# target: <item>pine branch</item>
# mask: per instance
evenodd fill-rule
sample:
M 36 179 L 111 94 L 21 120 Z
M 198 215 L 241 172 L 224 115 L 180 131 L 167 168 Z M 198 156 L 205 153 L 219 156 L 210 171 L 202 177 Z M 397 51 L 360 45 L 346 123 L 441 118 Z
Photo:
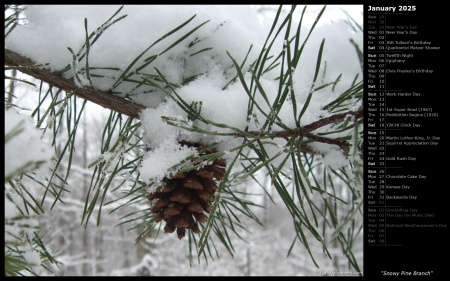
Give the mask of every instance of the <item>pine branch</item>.
M 145 108 L 142 105 L 133 103 L 125 99 L 106 92 L 77 87 L 72 79 L 67 79 L 56 73 L 54 73 L 42 68 L 35 67 L 36 65 L 33 61 L 15 52 L 5 49 L 5 65 L 15 67 L 22 72 L 67 92 L 71 92 L 80 97 L 117 112 L 134 118 L 139 119 L 139 111 Z M 236 134 L 235 137 L 248 137 L 249 134 L 258 137 L 265 136 L 286 138 L 294 136 L 303 136 L 315 141 L 325 143 L 339 145 L 345 152 L 350 145 L 344 140 L 327 138 L 312 134 L 311 132 L 326 125 L 339 122 L 345 119 L 348 115 L 353 115 L 356 119 L 363 118 L 363 108 L 362 106 L 356 111 L 350 111 L 333 115 L 319 120 L 305 126 L 293 129 L 285 130 L 273 133 L 255 131 L 246 133 L 246 135 Z
M 5 49 L 5 68 L 9 66 L 42 81 L 69 93 L 73 92 L 77 96 L 97 104 L 103 107 L 134 118 L 139 119 L 139 112 L 145 107 L 107 92 L 77 87 L 72 79 L 65 78 L 61 75 L 42 68 L 34 67 L 37 65 L 32 60 L 10 50 Z
M 340 139 L 335 139 L 323 137 L 313 134 L 310 132 L 329 124 L 337 123 L 344 120 L 348 116 L 353 116 L 357 119 L 363 118 L 363 107 L 362 105 L 355 111 L 349 111 L 342 113 L 336 114 L 319 120 L 311 123 L 302 127 L 299 127 L 294 129 L 284 130 L 272 133 L 258 131 L 254 131 L 246 132 L 246 135 L 238 134 L 238 133 L 233 136 L 238 137 L 247 137 L 250 135 L 257 137 L 261 137 L 282 138 L 288 139 L 290 137 L 296 136 L 305 137 L 311 140 L 324 143 L 337 145 L 345 151 L 350 147 L 349 143 Z
M 315 130 L 328 124 L 336 123 L 341 121 L 345 119 L 348 115 L 354 115 L 356 119 L 359 119 L 363 117 L 363 106 L 361 105 L 356 112 L 350 111 L 338 114 L 333 115 L 326 118 L 321 119 L 303 127 L 304 130 L 309 132 Z

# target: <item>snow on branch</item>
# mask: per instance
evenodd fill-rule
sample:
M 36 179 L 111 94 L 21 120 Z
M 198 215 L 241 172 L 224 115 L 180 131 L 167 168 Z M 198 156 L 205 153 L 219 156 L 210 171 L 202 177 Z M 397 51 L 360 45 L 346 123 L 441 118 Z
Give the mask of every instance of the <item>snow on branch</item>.
M 57 73 L 50 72 L 50 71 L 38 66 L 31 60 L 13 51 L 5 49 L 5 68 L 9 67 L 14 68 L 37 79 L 41 80 L 52 86 L 56 87 L 69 93 L 73 93 L 77 96 L 97 104 L 103 107 L 134 118 L 139 119 L 139 112 L 145 107 L 139 104 L 133 103 L 125 99 L 107 92 L 77 87 L 72 79 L 68 79 Z

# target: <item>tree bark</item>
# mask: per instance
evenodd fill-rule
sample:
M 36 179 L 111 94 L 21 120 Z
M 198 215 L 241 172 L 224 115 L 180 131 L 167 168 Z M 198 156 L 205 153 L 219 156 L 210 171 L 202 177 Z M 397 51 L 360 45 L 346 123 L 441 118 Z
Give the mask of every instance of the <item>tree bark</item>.
M 107 92 L 100 91 L 77 87 L 73 79 L 68 79 L 59 74 L 51 72 L 48 70 L 41 67 L 36 67 L 36 63 L 30 59 L 10 50 L 5 49 L 5 67 L 10 66 L 16 68 L 22 72 L 35 78 L 43 81 L 68 93 L 73 93 L 77 96 L 97 104 L 103 107 L 134 118 L 139 119 L 139 112 L 146 107 L 139 104 L 134 103 L 121 97 L 112 94 Z

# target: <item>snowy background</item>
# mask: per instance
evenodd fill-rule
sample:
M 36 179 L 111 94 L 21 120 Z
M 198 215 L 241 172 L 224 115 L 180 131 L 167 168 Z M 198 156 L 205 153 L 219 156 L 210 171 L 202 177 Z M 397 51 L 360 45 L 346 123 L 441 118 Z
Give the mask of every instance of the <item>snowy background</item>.
M 65 69 L 64 76 L 72 79 L 85 64 L 86 58 L 74 66 L 69 46 L 75 54 L 81 50 L 86 38 L 85 22 L 88 34 L 94 31 L 101 35 L 89 52 L 89 65 L 98 67 L 94 76 L 78 75 L 77 84 L 106 91 L 111 90 L 147 107 L 140 115 L 146 134 L 145 142 L 152 149 L 144 158 L 140 171 L 144 180 L 159 181 L 166 175 L 167 169 L 191 153 L 190 149 L 178 147 L 178 138 L 209 143 L 217 141 L 222 152 L 237 146 L 240 140 L 218 136 L 207 136 L 185 132 L 162 121 L 160 116 L 168 116 L 187 121 L 187 114 L 161 91 L 151 91 L 145 87 L 136 88 L 134 83 L 115 84 L 123 69 L 129 68 L 129 73 L 145 63 L 145 59 L 155 56 L 151 66 L 141 68 L 142 72 L 155 73 L 153 67 L 157 67 L 171 83 L 182 84 L 183 80 L 201 73 L 206 73 L 176 90 L 188 103 L 201 100 L 203 104 L 202 115 L 209 119 L 243 129 L 246 125 L 247 97 L 239 82 L 222 89 L 233 76 L 232 62 L 227 52 L 238 62 L 243 61 L 251 45 L 253 45 L 248 61 L 256 59 L 264 43 L 277 8 L 270 6 L 217 6 L 195 5 L 178 6 L 136 5 L 124 6 L 117 16 L 128 15 L 106 29 L 99 28 L 121 7 L 113 5 L 77 5 L 31 5 L 25 11 L 27 26 L 19 26 L 5 40 L 5 47 L 30 58 L 37 63 L 48 63 L 48 68 L 53 71 Z M 250 233 L 242 233 L 248 243 L 235 239 L 236 256 L 232 259 L 218 242 L 220 258 L 189 267 L 187 241 L 180 241 L 172 235 L 149 238 L 134 245 L 136 232 L 129 233 L 126 226 L 117 227 L 119 214 L 104 215 L 101 226 L 97 227 L 92 222 L 86 230 L 79 223 L 91 172 L 86 166 L 99 157 L 97 148 L 101 141 L 101 132 L 108 114 L 102 107 L 88 103 L 81 124 L 81 135 L 77 140 L 77 153 L 72 164 L 71 192 L 63 195 L 66 204 L 61 204 L 56 211 L 47 212 L 39 218 L 42 227 L 50 230 L 45 239 L 51 249 L 60 249 L 58 260 L 63 263 L 57 270 L 60 275 L 297 275 L 321 275 L 303 248 L 297 247 L 286 257 L 295 232 L 289 215 L 272 189 L 276 204 L 269 203 L 266 198 L 258 198 L 267 209 L 259 211 L 265 226 L 249 225 Z M 355 50 L 348 40 L 353 40 L 362 47 L 362 33 L 350 28 L 346 11 L 362 25 L 362 5 L 350 6 L 329 5 L 310 39 L 295 74 L 295 91 L 298 95 L 297 103 L 299 108 L 303 105 L 310 89 L 320 43 L 326 37 L 323 60 L 327 65 L 326 81 L 332 81 L 342 74 L 336 93 L 349 87 L 357 74 L 362 74 Z M 5 145 L 5 175 L 31 160 L 48 160 L 46 137 L 40 142 L 32 140 L 37 132 L 25 131 L 31 137 L 18 142 L 10 142 Z M 184 32 L 201 25 L 194 35 L 199 39 L 195 46 L 188 46 L 189 40 L 166 51 L 177 36 L 153 45 L 160 37 L 194 16 Z M 323 271 L 349 269 L 339 247 L 331 250 L 334 260 L 327 259 L 320 246 L 312 249 Z M 322 112 L 320 106 L 336 98 L 336 94 L 324 91 L 317 93 L 302 120 L 302 125 L 315 121 Z M 21 104 L 22 109 L 13 109 L 24 115 L 29 115 L 25 108 L 33 108 L 36 89 L 26 84 L 17 84 L 16 103 Z M 345 164 L 342 153 L 318 146 L 314 148 L 325 154 L 328 164 L 335 168 Z M 275 99 L 278 84 L 274 79 L 278 71 L 264 75 L 261 81 L 270 99 Z M 323 5 L 307 6 L 302 33 L 304 37 Z M 23 117 L 9 111 L 5 115 L 5 135 Z M 295 127 L 290 109 L 279 114 L 287 126 Z M 274 146 L 273 155 L 285 145 L 285 140 L 277 140 L 279 146 Z M 298 20 L 304 6 L 300 5 L 293 17 Z M 255 187 L 248 183 L 238 188 L 249 190 Z M 358 258 L 362 267 L 362 242 Z M 278 40 L 276 48 L 281 49 L 284 43 Z M 33 149 L 22 150 L 31 146 L 24 141 L 33 142 Z M 214 46 L 213 50 L 200 52 L 210 46 Z M 257 130 L 256 124 L 251 124 L 250 130 Z M 214 129 L 205 125 L 202 129 L 209 130 Z M 232 160 L 233 153 L 225 155 Z

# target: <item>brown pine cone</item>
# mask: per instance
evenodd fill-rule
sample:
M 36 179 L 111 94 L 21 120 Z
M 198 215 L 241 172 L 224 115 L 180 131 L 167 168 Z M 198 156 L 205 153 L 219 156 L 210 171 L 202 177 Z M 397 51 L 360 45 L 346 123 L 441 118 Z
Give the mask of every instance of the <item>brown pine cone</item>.
M 200 231 L 198 223 L 202 223 L 206 222 L 207 218 L 205 214 L 211 212 L 211 205 L 215 198 L 215 193 L 218 188 L 216 181 L 221 180 L 225 173 L 226 161 L 220 158 L 215 160 L 199 169 L 183 173 L 179 171 L 171 178 L 164 178 L 162 184 L 155 189 L 153 193 L 147 195 L 147 199 L 152 202 L 151 213 L 155 214 L 153 218 L 155 222 L 160 222 L 164 220 L 166 223 L 164 229 L 165 233 L 171 233 L 177 230 L 177 235 L 180 240 L 185 236 L 186 229 L 190 229 L 194 233 L 199 233 Z M 186 141 L 180 141 L 181 145 L 192 147 L 196 147 L 201 156 L 217 152 L 217 149 L 206 149 L 206 146 L 200 143 L 194 143 Z

